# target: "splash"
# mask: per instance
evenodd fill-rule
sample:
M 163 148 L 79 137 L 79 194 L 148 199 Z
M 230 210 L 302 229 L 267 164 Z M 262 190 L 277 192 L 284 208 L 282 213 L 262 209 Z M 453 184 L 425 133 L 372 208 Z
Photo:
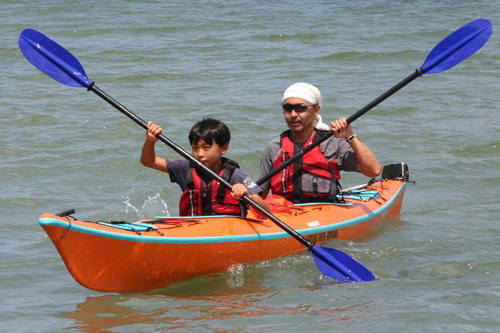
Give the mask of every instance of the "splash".
M 229 274 L 229 276 L 226 282 L 229 287 L 239 287 L 243 286 L 245 281 L 243 276 L 244 268 L 243 264 L 239 263 L 236 263 L 230 266 L 229 266 L 227 270 Z
M 154 197 L 149 196 L 142 205 L 141 207 L 137 207 L 130 203 L 130 198 L 126 196 L 126 200 L 123 202 L 126 206 L 125 213 L 136 212 L 138 219 L 144 219 L 151 218 L 155 216 L 170 216 L 168 210 L 168 206 L 166 202 L 161 198 L 160 194 L 156 194 Z

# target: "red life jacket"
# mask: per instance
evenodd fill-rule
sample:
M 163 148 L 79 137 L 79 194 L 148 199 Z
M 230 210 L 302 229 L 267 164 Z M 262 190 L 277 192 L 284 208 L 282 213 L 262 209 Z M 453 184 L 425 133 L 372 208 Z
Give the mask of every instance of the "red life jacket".
M 336 159 L 328 162 L 320 147 L 321 146 L 317 146 L 300 159 L 293 163 L 282 171 L 271 178 L 271 187 L 272 193 L 280 195 L 291 201 L 296 202 L 336 201 L 337 181 L 341 178 L 336 166 Z M 300 148 L 295 145 L 291 139 L 291 131 L 287 130 L 281 134 L 281 155 L 273 162 L 273 169 L 277 168 L 293 156 Z M 306 147 L 328 132 L 317 130 L 313 138 L 307 141 L 303 146 Z
M 180 216 L 197 216 L 220 215 L 229 215 L 246 216 L 246 209 L 245 205 L 231 195 L 231 191 L 224 186 L 220 184 L 215 180 L 207 184 L 199 177 L 196 168 L 192 168 L 188 171 L 187 178 L 187 188 L 181 196 L 179 207 Z M 235 169 L 239 167 L 237 163 L 223 157 L 224 164 L 223 169 L 218 175 L 228 183 Z

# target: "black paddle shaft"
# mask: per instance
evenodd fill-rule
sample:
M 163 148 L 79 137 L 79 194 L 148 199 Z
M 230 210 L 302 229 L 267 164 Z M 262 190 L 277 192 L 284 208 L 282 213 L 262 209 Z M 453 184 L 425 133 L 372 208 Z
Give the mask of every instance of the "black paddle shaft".
M 418 70 L 418 69 L 405 79 L 393 87 L 373 101 L 361 109 L 354 114 L 347 118 L 347 123 L 349 124 L 376 106 L 395 93 L 414 80 L 418 77 L 424 74 L 422 69 Z M 299 159 L 304 155 L 329 138 L 335 134 L 331 131 L 323 136 L 318 140 L 312 143 L 305 148 L 299 149 L 294 155 L 294 156 L 278 167 L 260 179 L 255 182 L 259 185 L 261 185 L 266 182 L 278 173 Z
M 257 209 L 262 214 L 272 221 L 294 238 L 303 244 L 310 250 L 315 245 L 308 240 L 293 229 L 270 213 L 245 194 L 241 200 Z M 167 145 L 186 159 L 193 163 L 220 183 L 229 189 L 232 189 L 232 185 L 226 181 L 217 174 L 200 162 L 185 150 L 173 142 L 162 134 L 158 134 L 158 139 Z M 100 89 L 93 83 L 86 89 L 95 93 L 100 97 L 145 129 L 148 129 L 147 123 L 115 100 Z

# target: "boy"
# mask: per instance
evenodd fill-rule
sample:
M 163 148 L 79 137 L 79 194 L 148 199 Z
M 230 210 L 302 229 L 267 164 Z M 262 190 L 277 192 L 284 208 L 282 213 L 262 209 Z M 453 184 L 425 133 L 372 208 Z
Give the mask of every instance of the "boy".
M 168 160 L 156 156 L 154 146 L 158 140 L 157 136 L 162 132 L 162 128 L 149 121 L 146 137 L 141 156 L 141 162 L 144 166 L 169 173 L 171 182 L 178 184 L 183 191 L 180 202 L 180 216 L 229 215 L 246 216 L 246 206 L 239 199 L 247 195 L 266 210 L 271 211 L 270 207 L 260 196 L 261 190 L 244 171 L 240 169 L 237 163 L 221 156 L 228 150 L 230 138 L 230 132 L 227 126 L 219 120 L 209 118 L 205 118 L 193 126 L 189 134 L 189 140 L 192 147 L 192 155 L 199 161 L 232 185 L 232 192 L 201 170 L 196 169 L 194 164 L 185 159 Z

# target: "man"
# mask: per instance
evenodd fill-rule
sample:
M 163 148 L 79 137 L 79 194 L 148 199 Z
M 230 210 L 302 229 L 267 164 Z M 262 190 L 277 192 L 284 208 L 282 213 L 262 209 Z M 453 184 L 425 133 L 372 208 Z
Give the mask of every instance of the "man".
M 371 150 L 361 141 L 345 118 L 341 118 L 331 123 L 334 135 L 266 182 L 260 185 L 263 191 L 262 196 L 266 197 L 270 191 L 296 203 L 307 202 L 336 201 L 337 187 L 337 182 L 340 177 L 339 171 L 357 171 L 371 178 L 378 176 L 381 171 L 381 166 Z M 285 91 L 283 98 L 283 111 L 289 130 L 284 132 L 277 138 L 268 143 L 260 164 L 258 179 L 263 177 L 292 157 L 296 151 L 319 139 L 330 130 L 328 126 L 322 122 L 319 112 L 321 107 L 321 93 L 315 86 L 305 83 L 295 83 Z

